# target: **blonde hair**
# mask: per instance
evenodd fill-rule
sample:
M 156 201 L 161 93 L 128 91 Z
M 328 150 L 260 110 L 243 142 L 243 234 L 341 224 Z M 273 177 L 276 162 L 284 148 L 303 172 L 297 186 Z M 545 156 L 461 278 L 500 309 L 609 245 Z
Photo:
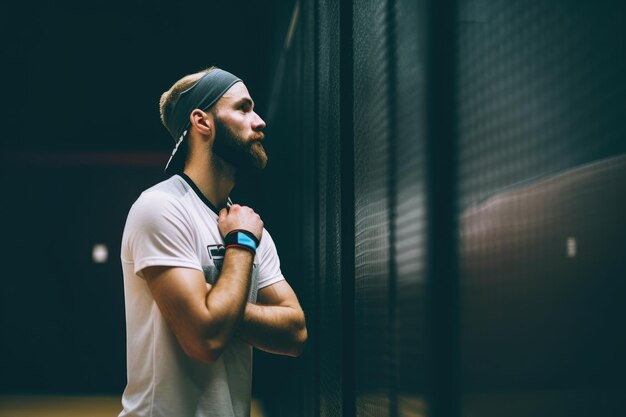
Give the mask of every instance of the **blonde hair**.
M 192 87 L 192 86 L 206 74 L 216 68 L 214 65 L 201 71 L 185 76 L 179 80 L 168 90 L 161 95 L 159 105 L 161 122 L 169 132 L 168 122 L 169 122 L 168 118 L 179 99 L 181 93 Z

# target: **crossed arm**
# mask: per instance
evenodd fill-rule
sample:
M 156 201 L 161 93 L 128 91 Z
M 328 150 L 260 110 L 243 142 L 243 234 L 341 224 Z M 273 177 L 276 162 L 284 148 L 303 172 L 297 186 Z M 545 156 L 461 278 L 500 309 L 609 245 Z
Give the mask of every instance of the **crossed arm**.
M 307 338 L 307 333 L 304 315 L 295 294 L 287 282 L 283 280 L 264 288 L 259 291 L 257 304 L 250 303 L 246 305 L 242 322 L 237 330 L 236 335 L 248 343 L 267 352 L 292 356 L 300 356 Z
M 237 337 L 258 348 L 272 353 L 295 356 L 301 353 L 307 338 L 304 315 L 294 292 L 286 281 L 281 281 L 260 290 L 258 294 L 258 304 L 247 303 L 247 297 L 250 287 L 250 277 L 252 270 L 253 255 L 244 249 L 228 248 L 219 278 L 214 286 L 207 284 L 202 271 L 176 267 L 150 267 L 143 270 L 143 274 L 161 312 L 187 355 L 202 362 L 211 363 L 217 360 L 231 338 Z

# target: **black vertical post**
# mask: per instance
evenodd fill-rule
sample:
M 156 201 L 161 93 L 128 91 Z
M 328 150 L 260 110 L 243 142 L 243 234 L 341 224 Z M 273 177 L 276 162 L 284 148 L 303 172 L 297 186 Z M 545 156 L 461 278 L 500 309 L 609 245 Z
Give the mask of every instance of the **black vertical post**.
M 313 181 L 318 201 L 314 210 L 314 222 L 315 226 L 318 230 L 314 237 L 315 251 L 315 276 L 314 321 L 311 333 L 315 355 L 314 362 L 315 416 L 321 416 L 321 406 L 320 401 L 322 393 L 321 386 L 321 353 L 322 345 L 319 336 L 321 333 L 321 299 L 322 290 L 321 286 L 322 266 L 322 254 L 320 250 L 321 244 L 320 226 L 321 208 L 319 202 L 319 195 L 321 192 L 320 175 L 314 175 Z M 306 9 L 313 15 L 312 20 L 312 48 L 314 49 L 312 61 L 313 84 L 313 125 L 314 151 L 313 155 L 314 161 L 314 167 L 320 168 L 321 151 L 319 143 L 320 132 L 319 125 L 320 114 L 319 109 L 319 85 L 318 56 L 319 34 L 318 27 L 319 23 L 318 8 L 317 0 L 309 0 L 305 2 L 310 6 Z M 311 340 L 307 343 L 311 344 Z
M 397 206 L 397 183 L 396 144 L 398 134 L 397 123 L 393 122 L 397 119 L 397 73 L 398 59 L 396 51 L 397 41 L 396 37 L 397 21 L 395 14 L 396 0 L 386 0 L 386 34 L 387 40 L 386 51 L 388 66 L 388 103 L 389 115 L 391 122 L 388 127 L 389 131 L 388 151 L 389 157 L 389 171 L 387 185 L 389 208 L 389 250 L 388 279 L 388 301 L 387 308 L 388 320 L 387 324 L 388 328 L 387 353 L 390 359 L 389 392 L 389 417 L 398 417 L 398 387 L 396 344 L 396 303 L 397 285 L 396 248 L 397 242 L 396 221 L 398 217 Z
M 340 60 L 339 65 L 340 92 L 339 93 L 341 153 L 341 253 L 342 304 L 343 326 L 343 379 L 343 417 L 355 417 L 355 336 L 354 332 L 355 326 L 354 296 L 355 286 L 355 249 L 354 198 L 354 149 L 353 104 L 354 99 L 353 88 L 353 8 L 352 0 L 341 0 L 339 11 Z
M 457 143 L 455 94 L 457 38 L 457 5 L 455 0 L 433 0 L 428 2 L 428 96 L 427 100 L 428 124 L 427 149 L 427 226 L 428 314 L 429 358 L 428 393 L 430 417 L 455 417 L 460 415 L 459 364 L 460 351 L 459 342 L 459 318 L 457 196 Z

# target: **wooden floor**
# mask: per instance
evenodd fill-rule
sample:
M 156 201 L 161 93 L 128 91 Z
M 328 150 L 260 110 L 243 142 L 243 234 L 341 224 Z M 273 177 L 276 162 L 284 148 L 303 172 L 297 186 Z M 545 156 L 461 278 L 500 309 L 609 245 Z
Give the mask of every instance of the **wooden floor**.
M 121 401 L 119 397 L 94 396 L 81 396 L 77 397 L 59 396 L 0 396 L 0 417 L 117 417 L 121 410 Z M 253 400 L 252 404 L 251 417 L 264 417 L 261 406 L 258 402 Z
M 80 416 L 101 417 L 115 417 L 120 413 L 121 409 L 120 397 L 99 397 L 86 396 L 76 397 L 54 396 L 2 396 L 0 399 L 0 417 L 76 417 Z

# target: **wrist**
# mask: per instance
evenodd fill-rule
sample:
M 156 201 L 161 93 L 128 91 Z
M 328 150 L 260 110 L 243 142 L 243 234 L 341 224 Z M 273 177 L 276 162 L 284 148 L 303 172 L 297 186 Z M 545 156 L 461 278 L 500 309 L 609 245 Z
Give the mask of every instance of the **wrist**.
M 255 254 L 259 244 L 259 241 L 254 234 L 246 230 L 241 229 L 237 229 L 228 233 L 224 238 L 224 245 L 226 249 L 231 248 L 236 248 L 246 250 L 254 254 Z

